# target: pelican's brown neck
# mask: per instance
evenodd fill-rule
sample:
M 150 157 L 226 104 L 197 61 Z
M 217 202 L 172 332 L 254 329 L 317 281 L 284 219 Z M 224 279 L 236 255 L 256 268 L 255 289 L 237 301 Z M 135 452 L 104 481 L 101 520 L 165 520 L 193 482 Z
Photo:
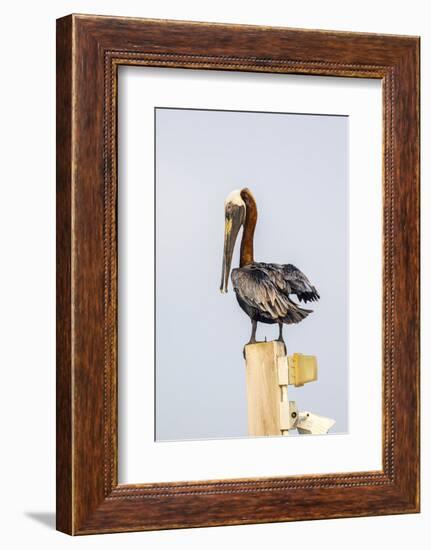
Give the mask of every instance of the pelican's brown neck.
M 254 263 L 254 252 L 253 248 L 254 234 L 257 218 L 257 208 L 255 200 L 250 190 L 246 188 L 241 190 L 241 196 L 246 205 L 246 215 L 241 243 L 240 260 L 240 267 Z

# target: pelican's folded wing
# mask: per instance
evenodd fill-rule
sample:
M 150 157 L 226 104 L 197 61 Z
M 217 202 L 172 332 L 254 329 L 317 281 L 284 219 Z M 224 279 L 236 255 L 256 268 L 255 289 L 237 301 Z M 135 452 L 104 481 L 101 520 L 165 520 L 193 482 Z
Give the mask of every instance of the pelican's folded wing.
M 320 297 L 320 296 L 317 290 L 310 282 L 303 272 L 302 272 L 292 264 L 281 265 L 285 282 L 290 286 L 292 294 L 296 294 L 299 300 L 304 302 L 317 301 Z
M 257 308 L 263 315 L 275 320 L 281 318 L 287 317 L 291 311 L 297 309 L 295 305 L 290 301 L 287 295 L 277 287 L 277 282 L 273 281 L 266 268 L 255 264 L 253 264 L 237 269 L 233 269 L 231 277 L 233 286 L 235 291 L 243 301 L 253 308 Z

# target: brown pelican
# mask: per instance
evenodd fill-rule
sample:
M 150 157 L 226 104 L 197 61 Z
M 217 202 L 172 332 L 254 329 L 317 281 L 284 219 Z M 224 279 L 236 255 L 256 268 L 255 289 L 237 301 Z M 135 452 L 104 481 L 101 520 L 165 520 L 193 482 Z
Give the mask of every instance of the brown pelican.
M 286 264 L 262 263 L 254 261 L 253 242 L 257 216 L 257 209 L 255 200 L 250 190 L 245 188 L 241 190 L 236 190 L 229 194 L 225 202 L 225 228 L 222 278 L 220 288 L 221 292 L 227 292 L 228 283 L 234 246 L 241 226 L 243 230 L 240 253 L 240 267 L 232 270 L 231 279 L 240 307 L 245 311 L 252 321 L 252 331 L 249 343 L 256 343 L 257 322 L 272 324 L 279 323 L 279 336 L 278 340 L 284 343 L 282 331 L 283 324 L 291 324 L 298 323 L 307 317 L 311 310 L 302 308 L 290 299 L 290 295 L 294 294 L 301 302 L 317 301 L 320 297 L 316 289 L 302 272 L 292 264 Z

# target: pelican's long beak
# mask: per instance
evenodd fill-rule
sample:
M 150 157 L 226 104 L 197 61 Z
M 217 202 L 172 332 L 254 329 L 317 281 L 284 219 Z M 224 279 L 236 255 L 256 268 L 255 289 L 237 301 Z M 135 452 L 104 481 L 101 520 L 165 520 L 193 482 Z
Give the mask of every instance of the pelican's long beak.
M 230 273 L 232 258 L 236 240 L 240 229 L 244 222 L 245 214 L 245 207 L 229 203 L 227 203 L 225 210 L 225 222 L 224 245 L 222 271 L 220 289 L 221 293 L 226 293 L 228 288 L 229 275 Z

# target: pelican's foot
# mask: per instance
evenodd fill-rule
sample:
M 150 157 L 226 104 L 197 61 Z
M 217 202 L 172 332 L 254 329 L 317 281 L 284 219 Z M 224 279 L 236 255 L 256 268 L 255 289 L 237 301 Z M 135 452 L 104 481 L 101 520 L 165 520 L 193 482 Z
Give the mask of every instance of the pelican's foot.
M 261 343 L 261 341 L 257 341 L 256 339 L 250 339 L 249 342 L 247 342 L 243 348 L 243 356 L 245 360 L 246 358 L 246 352 L 245 354 L 246 346 L 253 344 Z

